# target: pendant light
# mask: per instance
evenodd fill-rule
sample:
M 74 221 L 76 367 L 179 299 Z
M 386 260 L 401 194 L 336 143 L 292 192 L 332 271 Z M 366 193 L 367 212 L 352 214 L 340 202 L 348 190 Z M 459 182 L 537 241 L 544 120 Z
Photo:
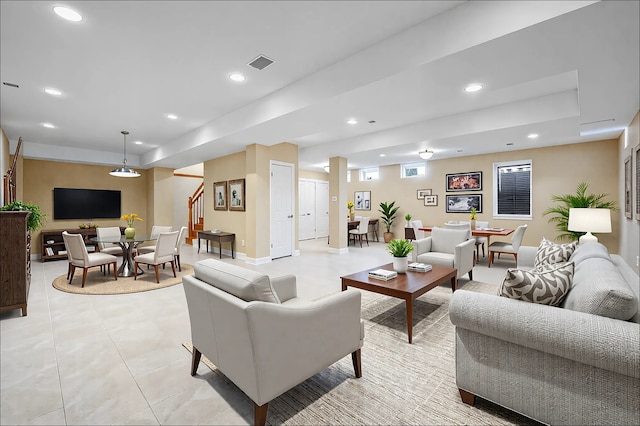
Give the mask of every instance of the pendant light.
M 134 170 L 127 167 L 126 162 L 127 164 L 126 153 L 126 136 L 130 133 L 127 131 L 121 131 L 124 137 L 124 156 L 123 167 L 112 170 L 109 174 L 116 177 L 138 177 L 141 175 Z
M 434 154 L 434 152 L 429 150 L 426 150 L 424 151 L 419 152 L 420 159 L 421 158 L 427 160 L 431 158 Z

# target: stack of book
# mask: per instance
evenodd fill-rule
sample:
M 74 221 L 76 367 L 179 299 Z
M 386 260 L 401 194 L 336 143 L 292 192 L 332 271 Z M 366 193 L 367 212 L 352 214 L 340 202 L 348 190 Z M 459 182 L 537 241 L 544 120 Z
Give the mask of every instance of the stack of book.
M 428 264 L 413 262 L 408 265 L 408 269 L 409 271 L 422 272 L 428 272 L 428 271 L 432 270 L 432 266 Z
M 50 247 L 46 247 L 45 250 L 47 255 L 52 256 L 54 255 L 54 252 L 52 248 Z
M 383 269 L 376 269 L 378 270 L 370 271 L 368 275 L 371 278 L 377 279 L 381 280 L 385 280 L 384 281 L 393 279 L 397 277 L 397 272 Z

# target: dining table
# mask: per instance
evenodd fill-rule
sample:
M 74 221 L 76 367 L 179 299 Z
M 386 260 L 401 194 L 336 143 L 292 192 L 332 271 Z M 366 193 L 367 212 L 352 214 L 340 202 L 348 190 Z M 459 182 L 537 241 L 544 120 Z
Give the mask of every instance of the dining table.
M 379 241 L 378 232 L 379 223 L 379 219 L 375 218 L 371 218 L 369 221 L 369 226 L 372 227 L 371 230 L 376 241 Z M 360 220 L 354 220 L 349 220 L 348 223 L 348 230 L 359 228 L 358 227 L 360 223 Z
M 490 244 L 490 238 L 493 236 L 507 236 L 514 232 L 514 229 L 500 228 L 496 227 L 492 227 L 482 228 L 477 227 L 471 230 L 472 236 L 485 237 L 487 238 L 487 248 Z M 428 227 L 422 227 L 417 229 L 427 232 L 431 232 L 433 225 Z
M 119 237 L 93 237 L 89 240 L 99 243 L 109 243 L 118 244 L 122 249 L 122 253 L 123 259 L 122 263 L 118 269 L 118 276 L 123 277 L 129 277 L 134 276 L 134 269 L 135 261 L 134 263 L 133 253 L 138 245 L 144 242 L 157 240 L 157 236 L 153 236 L 142 234 L 137 234 L 133 238 L 129 238 L 123 235 Z M 138 275 L 142 274 L 145 272 L 138 266 Z

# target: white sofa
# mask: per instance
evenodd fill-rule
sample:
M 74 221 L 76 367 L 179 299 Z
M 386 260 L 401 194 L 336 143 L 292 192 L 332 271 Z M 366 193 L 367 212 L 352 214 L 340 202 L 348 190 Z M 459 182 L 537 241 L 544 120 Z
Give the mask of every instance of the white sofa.
M 351 354 L 356 377 L 361 377 L 361 360 L 360 349 L 363 345 L 364 329 L 360 316 L 361 296 L 359 291 L 351 289 L 311 301 L 297 298 L 296 277 L 291 275 L 273 278 L 258 272 L 213 259 L 196 262 L 193 275 L 184 277 L 183 281 L 190 317 L 193 351 L 191 375 L 195 375 L 202 353 L 215 364 L 218 369 L 254 401 L 254 423 L 264 425 L 266 421 L 268 402 L 347 355 Z
M 463 401 L 472 405 L 478 396 L 544 423 L 583 425 L 593 424 L 640 425 L 640 329 L 638 307 L 640 279 L 619 256 L 609 254 L 600 243 L 588 243 L 577 248 L 570 259 L 575 265 L 571 289 L 558 307 L 463 290 L 455 291 L 450 301 L 450 319 L 456 327 L 456 381 Z M 530 250 L 520 259 L 524 265 L 533 261 Z

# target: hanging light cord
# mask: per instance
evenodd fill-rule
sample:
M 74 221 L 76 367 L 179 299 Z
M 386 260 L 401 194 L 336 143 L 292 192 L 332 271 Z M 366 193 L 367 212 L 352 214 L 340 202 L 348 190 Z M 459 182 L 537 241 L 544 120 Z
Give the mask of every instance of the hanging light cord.
M 127 160 L 126 153 L 126 136 L 130 133 L 127 131 L 121 131 L 121 132 L 124 136 L 124 162 L 123 162 L 125 169 L 126 167 Z

